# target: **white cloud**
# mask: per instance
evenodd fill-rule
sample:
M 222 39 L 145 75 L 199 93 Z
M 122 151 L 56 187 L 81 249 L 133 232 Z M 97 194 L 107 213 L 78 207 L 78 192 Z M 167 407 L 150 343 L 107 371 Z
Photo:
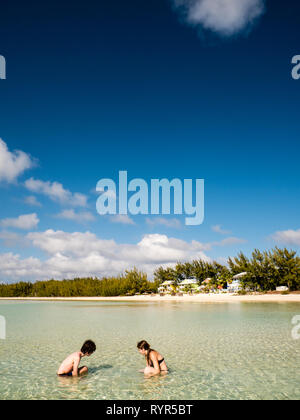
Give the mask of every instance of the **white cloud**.
M 153 263 L 175 263 L 178 261 L 186 261 L 192 259 L 201 258 L 207 261 L 210 259 L 202 252 L 207 249 L 206 245 L 197 241 L 187 242 L 183 240 L 174 238 L 170 238 L 166 235 L 154 234 L 149 234 L 144 236 L 140 242 L 137 245 L 136 249 L 130 249 L 135 251 L 135 259 L 143 261 L 149 261 Z M 124 251 L 125 255 L 127 251 L 125 247 Z
M 219 34 L 219 35 L 229 37 L 242 31 L 252 24 L 264 13 L 265 7 L 265 0 L 172 0 L 174 5 L 183 15 L 186 22 L 193 26 L 204 28 Z
M 222 229 L 222 226 L 220 225 L 214 225 L 216 226 L 212 226 L 212 230 L 217 233 L 224 235 L 226 235 L 231 233 L 231 231 Z
M 24 246 L 28 245 L 24 236 L 14 232 L 5 231 L 1 231 L 3 232 L 0 232 L 0 241 L 1 239 L 6 247 Z
M 3 281 L 9 282 L 11 280 L 15 281 L 22 280 L 27 280 L 34 279 L 38 280 L 42 274 L 43 270 L 43 263 L 37 258 L 30 257 L 22 260 L 18 254 L 8 253 L 4 254 L 0 254 L 0 275 Z
M 105 276 L 118 275 L 126 269 L 135 266 L 145 271 L 152 277 L 155 268 L 161 265 L 167 266 L 176 264 L 178 260 L 185 261 L 197 258 L 201 258 L 208 261 L 209 257 L 203 252 L 206 246 L 196 241 L 188 242 L 158 234 L 146 235 L 137 244 L 118 244 L 112 240 L 104 240 L 89 232 L 82 233 L 78 232 L 70 233 L 59 231 L 48 230 L 44 232 L 31 232 L 24 237 L 31 245 L 44 252 L 46 256 L 45 261 L 37 258 L 27 258 L 23 259 L 18 255 L 8 253 L 0 256 L 0 279 L 8 281 L 47 279 L 52 278 L 73 278 L 79 276 Z
M 110 217 L 110 221 L 114 223 L 117 223 L 131 225 L 135 225 L 134 221 L 127 215 L 114 215 Z
M 34 214 L 20 215 L 19 217 L 15 218 L 7 218 L 0 220 L 0 225 L 4 228 L 8 228 L 8 227 L 26 230 L 28 230 L 36 228 L 39 222 L 39 220 L 36 213 L 32 213 Z
M 68 190 L 65 189 L 61 183 L 37 180 L 33 178 L 31 178 L 25 181 L 25 187 L 30 191 L 36 193 L 44 194 L 52 200 L 60 203 L 64 205 L 66 204 L 72 206 L 77 207 L 85 207 L 87 204 L 87 196 L 80 193 L 72 193 Z
M 30 206 L 40 207 L 42 206 L 40 202 L 39 202 L 35 196 L 26 196 L 24 200 L 25 204 L 32 205 Z
M 79 223 L 83 223 L 88 222 L 96 220 L 95 219 L 94 215 L 90 212 L 80 212 L 76 213 L 73 209 L 68 209 L 70 210 L 64 210 L 60 213 L 55 216 L 59 218 L 60 218 L 74 221 Z
M 0 181 L 14 182 L 25 170 L 29 169 L 34 166 L 34 162 L 30 156 L 24 152 L 18 150 L 10 152 L 6 143 L 0 138 Z
M 18 255 L 10 253 L 0 256 L 0 280 L 12 282 L 20 280 L 57 279 L 91 276 L 99 277 L 117 275 L 129 268 L 135 266 L 148 273 L 151 279 L 155 269 L 159 266 L 174 266 L 179 261 L 189 261 L 195 259 L 211 260 L 206 251 L 211 250 L 213 246 L 224 246 L 234 243 L 239 243 L 243 240 L 236 238 L 228 238 L 220 242 L 208 243 L 203 243 L 194 240 L 190 242 L 160 234 L 148 234 L 143 236 L 139 242 L 133 244 L 123 243 L 119 244 L 112 240 L 101 239 L 96 234 L 89 232 L 76 232 L 70 233 L 63 231 L 46 230 L 42 232 L 29 232 L 23 238 L 24 244 L 35 248 L 40 252 L 45 253 L 42 259 L 32 257 L 23 259 Z M 3 235 L 2 240 L 15 238 Z M 1 264 L 1 260 L 6 263 Z
M 146 223 L 151 226 L 155 226 L 160 225 L 170 228 L 180 228 L 181 226 L 180 220 L 175 218 L 169 219 L 160 217 L 156 217 L 154 218 L 146 218 Z
M 275 242 L 277 242 L 289 245 L 296 246 L 300 246 L 300 229 L 298 230 L 293 230 L 279 231 L 273 234 L 271 237 Z
M 50 255 L 54 255 L 58 253 L 70 256 L 79 257 L 83 255 L 89 255 L 90 253 L 99 252 L 106 249 L 111 249 L 118 245 L 112 240 L 103 240 L 98 238 L 94 233 L 88 232 L 83 233 L 77 232 L 70 233 L 62 231 L 55 231 L 50 229 L 44 232 L 30 232 L 27 236 L 34 246 L 40 249 Z

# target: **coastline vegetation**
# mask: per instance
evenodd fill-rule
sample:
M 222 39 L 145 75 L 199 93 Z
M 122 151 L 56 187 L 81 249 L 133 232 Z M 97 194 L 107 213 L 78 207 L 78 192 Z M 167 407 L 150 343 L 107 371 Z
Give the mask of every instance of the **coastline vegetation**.
M 207 262 L 200 260 L 184 263 L 179 263 L 173 268 L 170 267 L 166 268 L 160 267 L 155 271 L 154 276 L 155 281 L 160 283 L 164 281 L 173 281 L 176 285 L 185 278 L 193 277 L 197 279 L 200 286 L 206 279 L 210 278 L 210 287 L 216 289 L 219 287 L 226 288 L 226 285 L 232 281 L 233 276 L 242 273 L 248 273 L 240 278 L 241 288 L 246 291 L 258 291 L 262 292 L 273 291 L 280 286 L 287 286 L 290 291 L 300 290 L 300 258 L 294 250 L 276 248 L 269 251 L 262 252 L 257 249 L 254 250 L 250 258 L 241 252 L 235 258 L 228 258 L 228 265 L 223 265 L 217 262 Z
M 72 280 L 60 280 L 38 281 L 34 283 L 26 282 L 20 282 L 12 284 L 0 284 L 0 296 L 4 297 L 88 297 L 99 296 L 108 297 L 130 295 L 134 295 L 137 293 L 156 292 L 158 286 L 157 283 L 148 281 L 146 274 L 134 268 L 133 270 L 127 271 L 122 275 L 115 277 L 106 277 L 101 279 L 95 278 L 76 278 Z
M 177 263 L 175 267 L 160 267 L 154 271 L 154 281 L 148 280 L 147 274 L 135 268 L 115 277 L 93 278 L 76 278 L 72 280 L 53 280 L 32 282 L 20 282 L 12 284 L 0 284 L 0 297 L 88 297 L 99 296 L 107 297 L 131 295 L 147 293 L 156 293 L 160 284 L 166 281 L 173 281 L 175 286 L 184 279 L 193 277 L 197 279 L 200 286 L 206 279 L 210 279 L 209 287 L 214 289 L 226 287 L 232 280 L 233 276 L 243 272 L 247 274 L 240 279 L 243 292 L 251 291 L 262 292 L 274 291 L 278 286 L 287 286 L 290 292 L 300 290 L 300 258 L 294 250 L 276 248 L 270 251 L 264 251 L 254 250 L 250 258 L 241 252 L 236 257 L 228 259 L 228 265 L 223 265 L 215 261 L 209 262 L 201 260 L 195 260 L 191 262 Z

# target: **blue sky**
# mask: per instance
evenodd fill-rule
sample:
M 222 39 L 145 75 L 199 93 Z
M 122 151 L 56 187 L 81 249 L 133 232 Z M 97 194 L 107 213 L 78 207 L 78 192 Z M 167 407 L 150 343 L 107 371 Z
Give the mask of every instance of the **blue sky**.
M 242 250 L 248 254 L 255 248 L 265 249 L 279 245 L 300 249 L 299 203 L 299 118 L 298 103 L 300 82 L 291 78 L 292 56 L 299 54 L 299 33 L 300 5 L 295 1 L 244 0 L 243 6 L 236 0 L 193 0 L 189 9 L 185 1 L 154 0 L 150 2 L 129 1 L 70 3 L 65 1 L 23 2 L 17 0 L 13 6 L 8 3 L 2 6 L 0 20 L 0 52 L 7 60 L 7 80 L 0 80 L 0 195 L 0 280 L 9 282 L 22 279 L 61 278 L 87 274 L 100 276 L 118 273 L 134 265 L 150 273 L 159 265 L 200 257 L 222 261 Z M 200 226 L 185 226 L 183 217 L 167 216 L 138 216 L 128 219 L 97 216 L 95 186 L 100 178 L 117 179 L 119 170 L 127 170 L 129 179 L 142 178 L 149 182 L 154 178 L 205 178 L 205 222 Z M 218 9 L 210 7 L 214 3 L 219 3 Z

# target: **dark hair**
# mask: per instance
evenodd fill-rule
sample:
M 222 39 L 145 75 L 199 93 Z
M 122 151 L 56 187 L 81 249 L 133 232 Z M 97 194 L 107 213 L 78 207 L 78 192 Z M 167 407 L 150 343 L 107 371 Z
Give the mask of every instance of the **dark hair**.
M 147 362 L 149 365 L 150 357 L 150 353 L 152 350 L 150 347 L 150 346 L 147 341 L 143 340 L 137 343 L 137 347 L 138 349 L 147 351 L 147 357 L 146 355 Z
M 85 341 L 81 349 L 81 352 L 84 354 L 89 354 L 89 355 L 95 352 L 96 348 L 96 346 L 94 342 L 90 340 L 86 340 L 88 341 Z

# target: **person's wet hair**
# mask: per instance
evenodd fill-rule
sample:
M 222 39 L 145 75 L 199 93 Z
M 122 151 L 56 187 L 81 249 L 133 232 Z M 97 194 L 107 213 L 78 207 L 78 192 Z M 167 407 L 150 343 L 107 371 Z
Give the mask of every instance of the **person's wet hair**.
M 86 340 L 88 341 L 85 341 L 81 349 L 81 352 L 84 354 L 88 354 L 90 355 L 96 351 L 96 347 L 95 343 L 91 340 Z
M 143 340 L 137 343 L 137 347 L 139 350 L 143 350 L 147 351 L 146 360 L 147 358 L 147 362 L 149 365 L 150 359 L 150 352 L 153 350 L 150 347 L 149 343 L 145 340 Z
M 148 351 L 150 348 L 150 346 L 147 341 L 143 340 L 139 342 L 138 341 L 137 347 L 138 349 Z

